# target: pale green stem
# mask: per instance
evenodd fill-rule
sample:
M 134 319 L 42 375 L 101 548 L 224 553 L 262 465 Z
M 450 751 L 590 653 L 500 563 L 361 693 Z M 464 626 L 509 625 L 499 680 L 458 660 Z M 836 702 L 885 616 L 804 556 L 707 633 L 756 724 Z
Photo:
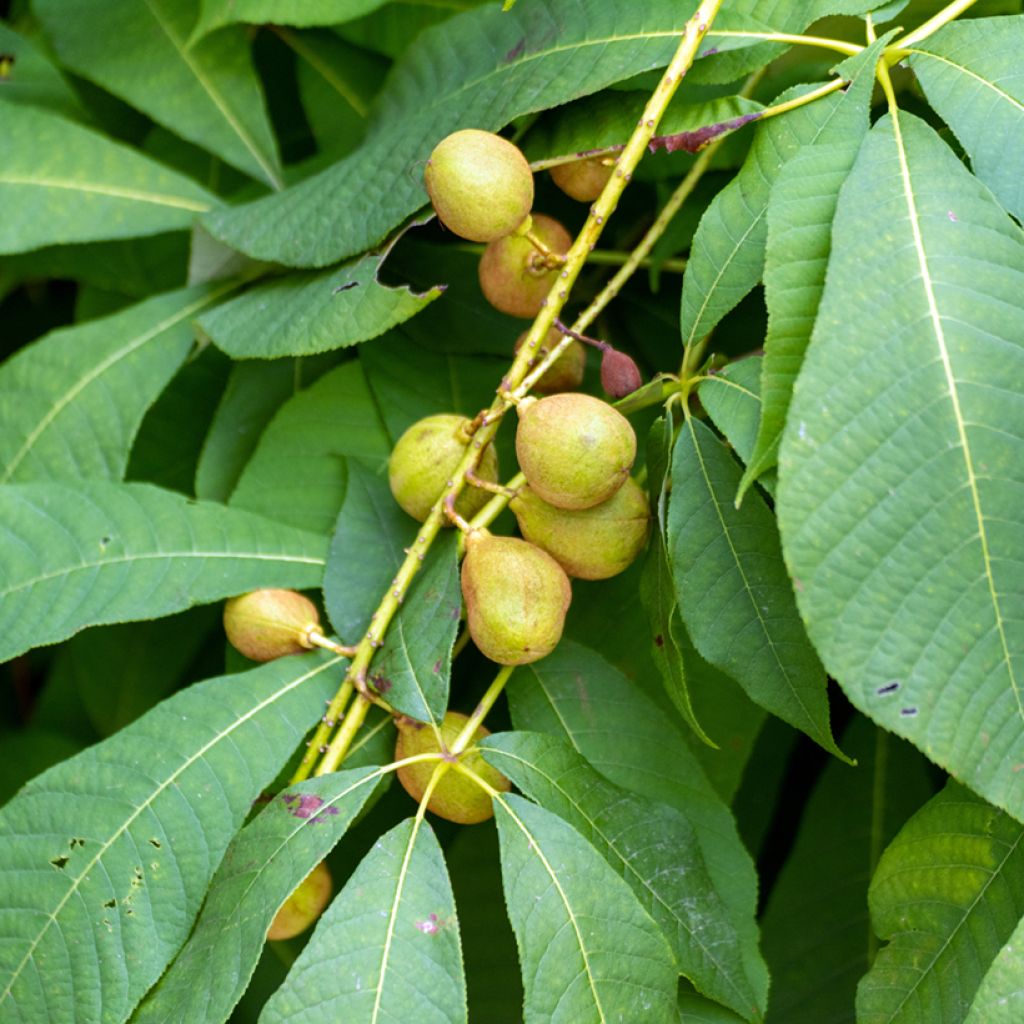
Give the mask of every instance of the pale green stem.
M 828 49 L 849 56 L 856 55 L 864 48 L 853 43 L 826 37 L 770 32 L 754 32 L 717 30 L 708 33 L 709 38 L 745 38 L 758 39 L 769 42 L 777 42 L 811 46 Z
M 955 19 L 974 4 L 978 0 L 955 0 L 910 33 L 892 42 L 886 50 L 899 50 L 904 49 L 917 43 L 929 36 L 948 23 Z
M 453 743 L 449 747 L 449 753 L 456 757 L 462 753 L 471 742 L 478 728 L 503 690 L 515 666 L 503 666 L 488 689 L 485 693 Z

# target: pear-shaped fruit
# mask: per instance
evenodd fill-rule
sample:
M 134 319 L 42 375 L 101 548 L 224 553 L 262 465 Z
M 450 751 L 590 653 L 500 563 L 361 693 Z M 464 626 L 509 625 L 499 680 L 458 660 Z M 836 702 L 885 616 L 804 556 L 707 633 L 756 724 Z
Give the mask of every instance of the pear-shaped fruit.
M 614 159 L 606 156 L 596 156 L 551 167 L 551 177 L 557 187 L 572 198 L 584 202 L 593 201 L 600 195 L 614 171 Z
M 534 186 L 531 169 L 521 151 L 513 144 L 494 133 L 471 129 L 451 133 L 436 146 L 427 162 L 424 174 L 426 187 L 435 210 L 446 227 L 461 237 L 478 242 L 489 242 L 513 232 L 527 217 L 533 204 Z
M 289 939 L 303 932 L 317 920 L 329 902 L 333 891 L 333 881 L 329 870 L 325 862 L 320 862 L 292 893 L 278 911 L 273 920 L 267 933 L 267 938 L 271 940 Z
M 228 640 L 240 653 L 253 660 L 263 662 L 311 649 L 310 633 L 319 630 L 319 616 L 316 606 L 305 596 L 294 591 L 281 589 L 261 589 L 231 599 L 226 602 L 223 615 L 223 623 Z
M 465 417 L 454 414 L 438 414 L 421 419 L 401 436 L 391 454 L 388 465 L 390 488 L 397 502 L 409 515 L 421 522 L 425 521 L 438 498 L 447 486 L 465 453 L 469 438 L 467 431 L 470 421 Z M 488 492 L 467 485 L 456 501 L 456 511 L 465 518 L 472 518 L 491 497 Z M 489 444 L 483 451 L 476 472 L 480 478 L 493 482 L 498 480 L 497 454 Z
M 549 553 L 570 576 L 592 580 L 609 578 L 625 570 L 643 549 L 649 531 L 650 517 L 649 502 L 643 489 L 630 478 L 606 501 L 586 509 L 578 510 L 559 509 L 542 500 L 525 486 L 512 501 L 510 506 L 515 514 L 524 538 Z
M 430 811 L 448 820 L 462 824 L 475 824 L 493 817 L 492 800 L 485 790 L 460 773 L 449 770 L 438 782 L 427 805 Z M 398 733 L 395 751 L 395 761 L 423 753 L 446 752 L 459 736 L 469 717 L 456 711 L 448 711 L 439 729 L 444 747 L 439 746 L 436 732 L 428 725 L 404 719 L 397 719 Z M 414 800 L 420 801 L 437 765 L 437 761 L 423 761 L 404 766 L 396 770 L 400 783 Z M 512 788 L 509 780 L 485 761 L 478 750 L 462 754 L 460 761 L 495 789 L 504 792 Z M 473 734 L 473 742 L 490 735 L 490 731 L 481 724 Z
M 606 393 L 614 399 L 622 398 L 636 391 L 643 383 L 639 369 L 633 359 L 626 354 L 609 347 L 604 352 L 601 365 L 601 376 L 602 386 Z
M 586 360 L 585 346 L 573 339 L 568 346 L 550 368 L 538 379 L 533 390 L 541 394 L 551 394 L 578 389 L 583 382 Z M 537 362 L 544 358 L 562 339 L 562 333 L 552 327 L 548 331 L 542 343 L 538 348 L 534 357 Z M 519 352 L 529 332 L 522 332 L 515 344 L 515 351 Z
M 520 403 L 516 440 L 517 458 L 528 483 L 535 493 L 548 503 L 564 509 L 585 509 L 609 499 L 627 479 L 636 456 L 636 436 L 627 419 L 609 404 L 591 396 L 579 393 L 566 393 Z
M 571 585 L 563 569 L 551 556 L 537 547 L 521 539 L 495 536 L 485 531 L 475 531 L 467 536 L 467 549 L 460 576 L 469 632 L 475 644 L 486 657 L 502 665 L 522 665 L 543 658 L 554 649 L 561 637 L 571 597 Z
M 549 267 L 544 256 L 523 235 L 511 235 L 492 242 L 486 248 L 479 264 L 479 282 L 485 298 L 497 309 L 512 316 L 532 319 L 539 312 L 559 273 L 558 267 Z M 553 253 L 564 255 L 570 248 L 572 240 L 568 232 L 559 222 L 542 214 L 533 214 L 533 234 Z

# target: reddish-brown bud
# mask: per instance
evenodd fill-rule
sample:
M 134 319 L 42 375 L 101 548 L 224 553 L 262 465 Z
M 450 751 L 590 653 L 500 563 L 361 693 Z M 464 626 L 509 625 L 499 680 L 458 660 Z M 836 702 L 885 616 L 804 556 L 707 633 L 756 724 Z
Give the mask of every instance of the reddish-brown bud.
M 622 398 L 637 390 L 643 383 L 640 372 L 634 360 L 626 354 L 609 347 L 604 352 L 601 364 L 601 377 L 602 387 L 609 396 L 615 399 Z

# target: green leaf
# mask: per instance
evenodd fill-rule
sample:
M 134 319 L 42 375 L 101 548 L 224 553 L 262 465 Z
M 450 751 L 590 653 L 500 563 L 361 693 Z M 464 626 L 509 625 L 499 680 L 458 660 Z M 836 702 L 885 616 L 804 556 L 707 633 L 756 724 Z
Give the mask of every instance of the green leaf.
M 515 728 L 542 732 L 567 739 L 590 764 L 618 786 L 679 809 L 695 829 L 709 873 L 728 906 L 730 919 L 745 951 L 757 949 L 758 933 L 754 917 L 757 901 L 757 880 L 754 866 L 739 837 L 733 816 L 706 776 L 700 764 L 671 720 L 619 671 L 590 649 L 563 639 L 556 651 L 541 661 L 518 671 L 508 696 Z M 745 957 L 744 970 L 762 1001 L 769 980 L 759 954 Z
M 423 30 L 451 18 L 460 12 L 486 4 L 491 4 L 494 0 L 452 0 L 450 6 L 438 7 L 430 0 L 390 0 L 384 6 L 361 18 L 335 27 L 335 31 L 344 38 L 360 46 L 394 59 L 400 56 Z
M 269 783 L 319 713 L 336 684 L 339 660 L 320 653 L 281 659 L 244 674 L 221 677 L 191 686 L 111 738 L 58 765 L 29 783 L 0 813 L 0 970 L 0 1017 L 6 1020 L 124 1020 L 187 938 L 209 882 L 227 846 L 264 786 Z
M 281 905 L 338 842 L 371 795 L 381 772 L 365 767 L 335 773 L 296 784 L 273 797 L 266 808 L 232 840 L 215 875 L 196 925 L 183 949 L 132 1018 L 133 1024 L 201 1020 L 206 1024 L 217 1024 L 227 1020 L 248 984 L 267 939 L 267 931 Z
M 230 501 L 232 506 L 248 509 L 305 529 L 326 533 L 332 530 L 345 495 L 346 481 L 346 456 L 353 456 L 381 467 L 390 453 L 391 442 L 358 362 L 349 362 L 324 375 L 321 379 L 294 396 L 281 407 L 263 433 L 253 455 L 241 475 Z
M 505 13 L 491 4 L 476 8 L 424 32 L 392 72 L 371 113 L 367 140 L 355 153 L 287 191 L 231 209 L 207 220 L 212 234 L 249 255 L 293 266 L 324 266 L 366 250 L 427 201 L 420 168 L 440 138 L 463 126 L 497 130 L 515 118 L 595 91 L 639 71 L 667 64 L 692 5 L 666 0 L 617 7 L 574 0 L 536 0 Z
M 420 295 L 405 287 L 391 287 L 381 284 L 376 275 L 388 253 L 387 249 L 358 258 L 328 271 L 289 274 L 260 283 L 199 317 L 199 324 L 217 346 L 235 359 L 274 359 L 286 356 L 303 356 L 350 346 L 373 338 L 414 315 L 442 294 L 443 288 L 437 286 Z
M 581 834 L 627 884 L 661 929 L 676 958 L 678 969 L 702 992 L 740 1012 L 746 1020 L 761 1019 L 767 994 L 764 987 L 757 993 L 744 973 L 745 956 L 758 957 L 757 946 L 741 951 L 739 938 L 729 919 L 728 910 L 709 875 L 697 837 L 688 820 L 676 808 L 629 793 L 606 781 L 564 739 L 520 731 L 492 736 L 479 745 L 487 760 L 529 797 L 556 814 Z
M 261 586 L 308 588 L 319 584 L 324 564 L 324 539 L 239 510 L 193 501 L 148 485 L 83 482 L 73 487 L 49 483 L 10 485 L 0 489 L 0 662 L 33 647 L 60 641 L 90 625 L 160 617 L 196 604 L 218 600 Z
M 0 224 L 0 253 L 17 253 L 49 245 L 156 234 L 190 226 L 196 214 L 210 210 L 218 200 L 188 178 L 107 137 L 44 110 L 0 103 L 0 126 L 5 142 L 5 158 L 0 171 L 0 204 L 5 212 Z
M 830 735 L 825 674 L 801 624 L 773 518 L 761 495 L 752 492 L 739 510 L 732 503 L 742 473 L 725 447 L 703 423 L 688 417 L 674 449 L 668 539 L 680 611 L 694 644 L 703 657 L 738 681 L 752 700 L 804 732 L 831 753 L 843 757 Z
M 928 126 L 903 112 L 897 123 L 887 116 L 872 129 L 841 194 L 833 234 L 834 245 L 819 316 L 791 408 L 780 454 L 779 523 L 801 613 L 826 666 L 856 706 L 891 731 L 905 737 L 998 805 L 1024 817 L 1024 778 L 1016 771 L 1024 735 L 1021 683 L 1024 630 L 1016 609 L 1024 593 L 1020 468 L 1024 461 L 1024 316 L 1018 299 L 1024 288 L 1024 247 L 1020 230 Z
M 773 980 L 768 1024 L 820 1024 L 851 1020 L 857 983 L 869 968 L 876 944 L 868 915 L 866 898 L 871 875 L 879 855 L 908 817 L 934 793 L 928 763 L 918 752 L 858 715 L 843 736 L 843 744 L 858 761 L 855 769 L 832 759 L 827 763 L 803 811 L 794 845 L 770 892 L 763 919 L 764 949 Z
M 33 8 L 63 64 L 139 109 L 176 134 L 217 155 L 236 168 L 276 188 L 282 188 L 280 163 L 258 79 L 251 63 L 247 40 L 242 29 L 229 29 L 190 47 L 185 43 L 196 16 L 198 0 L 35 0 Z
M 458 630 L 462 605 L 456 532 L 450 531 L 435 544 L 429 555 L 429 563 L 414 580 L 409 594 L 389 626 L 385 645 L 379 657 L 375 660 L 371 680 L 379 693 L 398 711 L 414 719 L 439 726 L 447 708 L 451 670 L 451 654 Z
M 679 1024 L 738 1024 L 743 1019 L 727 1009 L 695 993 L 689 992 L 681 992 L 678 1000 Z
M 201 13 L 192 35 L 191 44 L 213 30 L 234 23 L 262 24 L 267 23 L 302 26 L 327 25 L 348 21 L 368 13 L 381 6 L 387 0 L 201 0 Z
M 672 954 L 662 934 L 626 883 L 579 833 L 552 813 L 512 794 L 494 798 L 508 915 L 516 935 L 525 994 L 523 1024 L 545 1021 L 554 1024 L 578 1024 L 583 1021 L 624 1021 L 638 1018 L 653 1024 L 675 1020 L 676 974 Z
M 13 61 L 13 66 L 3 78 L 0 90 L 0 100 L 36 108 L 42 107 L 70 118 L 84 118 L 84 112 L 76 95 L 48 56 L 29 39 L 15 31 L 7 23 L 0 23 L 0 52 Z
M 1016 146 L 1007 146 L 1007 140 L 1017 140 L 1024 131 L 1024 84 L 1021 80 L 1019 56 L 1024 42 L 1024 14 L 1013 17 L 978 18 L 954 23 L 911 47 L 910 63 L 933 109 L 946 121 L 970 157 L 975 174 L 993 191 L 997 199 L 1019 220 L 1024 214 L 1024 163 Z
M 963 1024 L 1017 1024 L 1024 1010 L 1024 918 L 1021 919 L 1010 938 L 991 963 L 980 985 Z
M 378 839 L 326 913 L 280 989 L 270 999 L 260 1017 L 260 1024 L 300 1020 L 305 1024 L 332 1024 L 343 1019 L 348 1024 L 373 1024 L 380 1021 L 414 1021 L 424 1024 L 458 1024 L 467 1020 L 465 986 L 455 904 L 441 849 L 429 825 L 421 819 L 407 819 Z
M 1013 932 L 1024 912 L 1024 832 L 1021 825 L 953 782 L 909 820 L 880 859 L 869 893 L 871 917 L 878 935 L 889 944 L 880 950 L 870 971 L 860 982 L 857 995 L 857 1024 L 951 1024 L 962 1021 L 987 967 Z
M 331 546 L 323 582 L 324 597 L 328 615 L 337 633 L 349 644 L 362 638 L 369 626 L 374 603 L 389 587 L 404 557 L 404 549 L 413 544 L 418 526 L 397 504 L 392 496 L 384 468 L 379 471 L 356 459 L 349 459 L 347 488 Z
M 192 317 L 228 290 L 223 286 L 216 290 L 204 286 L 154 297 L 113 315 L 54 331 L 10 357 L 0 368 L 0 484 L 58 479 L 91 478 L 119 480 L 124 476 L 132 443 L 145 413 L 184 361 L 193 343 Z

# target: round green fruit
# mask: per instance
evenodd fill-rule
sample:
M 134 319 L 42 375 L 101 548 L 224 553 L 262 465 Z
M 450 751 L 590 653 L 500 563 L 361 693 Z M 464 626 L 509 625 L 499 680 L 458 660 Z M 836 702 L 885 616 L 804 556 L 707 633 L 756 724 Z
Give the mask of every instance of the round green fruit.
M 575 390 L 579 388 L 583 380 L 586 361 L 586 352 L 584 346 L 576 340 L 572 340 L 569 345 L 550 368 L 538 379 L 533 390 L 541 394 L 551 394 Z M 562 340 L 562 333 L 552 327 L 548 331 L 543 342 L 536 352 L 534 359 L 538 363 Z M 529 332 L 522 332 L 515 344 L 515 352 L 520 350 Z
M 333 890 L 333 881 L 326 863 L 320 862 L 293 892 L 277 912 L 267 932 L 267 938 L 271 940 L 282 940 L 291 938 L 303 932 L 318 919 L 330 900 Z
M 411 516 L 421 522 L 425 521 L 438 498 L 448 485 L 464 455 L 469 441 L 469 418 L 454 414 L 438 414 L 421 419 L 401 435 L 388 461 L 389 484 L 396 501 Z M 465 518 L 472 518 L 491 497 L 488 492 L 467 485 L 456 501 L 456 511 Z M 498 480 L 497 454 L 489 444 L 483 451 L 476 472 L 480 478 L 493 482 Z
M 466 129 L 450 134 L 436 146 L 427 162 L 424 175 L 426 187 L 434 208 L 443 224 L 456 235 L 477 242 L 491 242 L 513 232 L 527 217 L 533 204 L 534 188 L 532 172 L 526 159 L 517 147 L 496 134 L 473 129 Z
M 512 316 L 532 319 L 537 315 L 558 276 L 559 268 L 549 266 L 545 258 L 525 236 L 511 235 L 490 243 L 485 250 L 478 267 L 480 286 L 487 301 L 500 311 Z M 564 255 L 569 249 L 573 239 L 559 222 L 542 214 L 533 214 L 533 233 L 553 254 Z
M 494 816 L 491 797 L 470 779 L 450 769 L 438 782 L 427 805 L 430 811 L 447 820 L 462 824 L 476 824 Z M 439 727 L 444 749 L 439 745 L 435 730 L 428 725 L 404 719 L 397 719 L 398 733 L 395 754 L 396 761 L 419 754 L 443 752 L 447 755 L 449 746 L 454 743 L 468 720 L 467 716 L 458 712 L 448 711 Z M 417 803 L 422 799 L 438 762 L 424 761 L 403 766 L 397 770 L 398 781 Z M 461 755 L 460 761 L 496 790 L 504 792 L 512 788 L 509 780 L 485 761 L 478 750 Z M 471 743 L 490 735 L 489 730 L 481 724 L 474 733 Z
M 251 660 L 265 662 L 311 649 L 310 634 L 319 630 L 319 616 L 316 606 L 305 596 L 294 591 L 281 589 L 261 589 L 228 600 L 224 606 L 223 623 L 228 640 L 238 651 Z
M 574 392 L 521 402 L 515 443 L 519 464 L 533 492 L 549 504 L 564 509 L 586 509 L 607 500 L 622 486 L 628 477 L 636 455 L 636 436 L 627 419 L 609 404 L 591 396 Z
M 614 171 L 614 159 L 606 156 L 597 156 L 551 167 L 550 172 L 552 179 L 558 188 L 573 199 L 584 202 L 593 201 L 600 195 Z
M 605 579 L 624 571 L 635 559 L 646 543 L 650 522 L 649 503 L 644 490 L 630 477 L 608 500 L 586 509 L 578 510 L 559 509 L 542 500 L 527 486 L 510 502 L 524 538 L 549 553 L 570 576 L 591 580 Z
M 520 538 L 500 537 L 481 530 L 468 535 L 461 576 L 461 582 L 469 633 L 479 650 L 489 659 L 502 665 L 523 665 L 543 658 L 554 649 L 561 637 L 565 618 L 571 599 L 571 585 L 563 569 L 548 553 Z

